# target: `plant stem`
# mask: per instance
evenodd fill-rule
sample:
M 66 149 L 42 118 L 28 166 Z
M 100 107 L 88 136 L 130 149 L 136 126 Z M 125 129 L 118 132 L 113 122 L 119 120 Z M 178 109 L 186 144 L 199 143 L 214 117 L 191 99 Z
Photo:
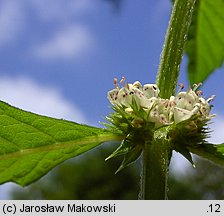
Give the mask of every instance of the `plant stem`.
M 160 90 L 160 98 L 170 98 L 171 95 L 174 95 L 176 87 L 179 74 L 181 61 L 188 32 L 193 12 L 194 5 L 196 0 L 175 0 L 171 16 L 161 57 L 160 64 L 157 77 L 157 84 Z M 171 144 L 167 138 L 167 132 L 169 128 L 168 126 L 159 129 L 155 131 L 152 141 L 147 142 L 144 144 L 143 159 L 143 166 L 141 188 L 141 199 L 167 199 L 167 184 L 168 172 L 169 164 L 172 152 Z
M 166 133 L 163 128 L 156 131 L 152 142 L 145 143 L 144 147 L 143 158 L 143 167 L 141 191 L 141 198 L 149 200 L 160 200 L 167 199 L 167 185 L 168 169 L 171 155 L 172 151 L 169 141 L 165 139 Z
M 193 12 L 194 7 L 196 0 L 175 0 L 169 24 L 166 35 L 166 37 L 163 49 L 161 56 L 160 63 L 157 76 L 157 84 L 160 90 L 160 97 L 165 98 L 170 98 L 171 95 L 174 95 L 178 79 L 180 68 L 182 58 L 185 44 Z

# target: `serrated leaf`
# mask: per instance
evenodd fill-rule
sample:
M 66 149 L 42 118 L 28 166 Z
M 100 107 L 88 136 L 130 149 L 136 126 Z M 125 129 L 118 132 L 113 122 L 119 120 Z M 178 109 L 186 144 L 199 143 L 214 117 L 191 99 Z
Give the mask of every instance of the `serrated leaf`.
M 207 0 L 199 0 L 196 5 L 196 9 L 194 14 L 193 19 L 189 33 L 188 38 L 186 49 L 189 59 L 188 70 L 189 78 L 191 83 L 198 83 L 204 81 L 214 70 L 222 65 L 224 58 L 224 12 L 224 0 L 215 0 L 211 1 Z
M 191 152 L 201 157 L 209 160 L 223 167 L 224 167 L 224 144 L 198 144 L 200 145 L 190 146 L 188 148 L 190 151 Z
M 64 120 L 56 119 L 35 114 L 18 109 L 0 101 L 0 184 L 11 181 L 24 186 L 28 185 L 47 173 L 50 170 L 63 161 L 81 154 L 93 148 L 106 141 L 113 140 L 119 140 L 119 137 L 105 130 Z

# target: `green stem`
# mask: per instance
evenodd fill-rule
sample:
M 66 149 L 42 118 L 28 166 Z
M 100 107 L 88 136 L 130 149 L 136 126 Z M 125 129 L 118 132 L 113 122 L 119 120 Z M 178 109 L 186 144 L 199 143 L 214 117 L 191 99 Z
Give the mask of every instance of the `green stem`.
M 154 135 L 154 138 L 152 142 L 145 143 L 144 147 L 143 158 L 143 169 L 141 187 L 141 198 L 148 200 L 160 200 L 167 199 L 167 185 L 168 169 L 171 155 L 172 151 L 169 141 L 165 139 L 166 135 L 166 130 L 165 132 L 163 128 L 156 131 Z
M 194 5 L 196 0 L 175 0 L 167 32 L 164 46 L 163 51 L 161 57 L 160 64 L 157 77 L 157 84 L 160 90 L 160 97 L 165 98 L 170 98 L 171 95 L 174 95 L 180 70 L 180 66 L 183 54 L 185 44 L 193 12 Z M 154 137 L 152 141 L 144 143 L 143 160 L 143 167 L 141 189 L 141 199 L 167 199 L 167 185 L 168 171 L 172 150 L 171 145 L 166 138 L 168 127 L 163 128 L 159 129 L 154 133 Z
M 163 50 L 161 56 L 160 63 L 157 76 L 157 84 L 160 90 L 160 97 L 165 98 L 170 98 L 171 95 L 174 95 L 178 79 L 180 68 L 182 58 L 185 44 L 193 12 L 194 6 L 196 0 L 175 0 L 171 16 L 169 25 L 167 31 L 166 37 Z

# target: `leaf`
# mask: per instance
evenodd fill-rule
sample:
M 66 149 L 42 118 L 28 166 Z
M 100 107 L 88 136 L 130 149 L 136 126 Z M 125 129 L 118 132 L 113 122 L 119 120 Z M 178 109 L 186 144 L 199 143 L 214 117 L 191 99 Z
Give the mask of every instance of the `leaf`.
M 224 167 L 224 144 L 198 144 L 200 145 L 190 146 L 188 148 L 191 152 L 195 154 L 211 161 L 219 165 Z
M 199 0 L 197 2 L 195 11 L 189 33 L 188 37 L 188 41 L 186 47 L 186 51 L 189 58 L 188 68 L 188 72 L 189 78 L 191 83 L 198 83 L 204 81 L 214 70 L 222 65 L 224 58 L 224 2 L 223 0 L 211 0 L 213 1 L 205 0 Z
M 35 114 L 18 109 L 0 101 L 0 184 L 11 181 L 19 184 L 25 186 L 33 182 L 38 179 L 61 162 L 81 154 L 97 146 L 106 141 L 113 140 L 119 140 L 119 137 L 106 130 L 63 120 L 51 118 Z

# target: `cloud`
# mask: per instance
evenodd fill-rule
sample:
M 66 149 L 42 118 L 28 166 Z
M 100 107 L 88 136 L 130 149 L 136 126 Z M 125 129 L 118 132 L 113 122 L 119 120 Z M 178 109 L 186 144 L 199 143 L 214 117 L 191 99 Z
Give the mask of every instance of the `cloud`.
M 1 77 L 0 82 L 0 100 L 7 102 L 12 105 L 28 111 L 30 111 L 39 114 L 57 118 L 61 118 L 78 122 L 79 123 L 87 123 L 87 121 L 83 114 L 76 106 L 65 99 L 63 97 L 59 90 L 51 87 L 42 85 L 37 83 L 30 79 L 26 78 L 17 78 Z
M 92 34 L 88 29 L 81 25 L 75 25 L 64 28 L 52 35 L 52 37 L 41 44 L 35 47 L 33 51 L 34 55 L 40 58 L 45 60 L 58 59 L 72 59 L 77 58 L 88 52 L 89 53 L 94 47 L 95 42 L 93 38 L 94 38 Z
M 10 42 L 16 39 L 23 29 L 24 27 L 24 22 L 25 20 L 23 8 L 19 1 L 11 0 L 13 1 L 4 0 L 2 2 L 1 0 L 0 15 L 0 45 Z
M 224 143 L 224 135 L 223 131 L 224 127 L 224 116 L 222 114 L 218 114 L 222 112 L 220 112 L 216 111 L 217 115 L 215 116 L 211 122 L 212 122 L 209 126 L 209 128 L 213 131 L 209 134 L 212 136 L 208 139 L 208 142 L 216 144 Z
M 34 51 L 35 55 L 43 59 L 59 59 L 57 58 L 71 59 L 76 58 L 85 53 L 90 52 L 93 47 L 95 42 L 94 37 L 90 29 L 87 25 L 85 26 L 80 22 L 80 18 L 95 11 L 97 7 L 91 0 L 68 0 L 64 1 L 60 0 L 50 0 L 46 2 L 45 0 L 19 0 L 21 1 L 13 0 L 2 0 L 0 6 L 0 45 L 12 43 L 18 41 L 24 37 L 29 41 L 30 39 L 35 38 L 35 40 L 31 40 L 28 44 L 32 46 L 29 50 Z M 36 31 L 42 31 L 42 34 L 36 34 Z M 46 39 L 47 34 L 50 38 Z M 37 28 L 41 25 L 41 29 Z M 28 33 L 30 37 L 26 37 Z M 30 31 L 31 26 L 33 30 Z M 35 41 L 38 44 L 34 44 Z M 33 29 L 34 25 L 36 28 Z
M 48 0 L 46 3 L 46 0 L 27 0 L 27 3 L 35 10 L 37 18 L 42 21 L 46 22 L 53 21 L 63 21 L 61 20 L 67 21 L 72 18 L 75 17 L 86 15 L 86 14 L 95 10 L 96 1 L 88 0 L 65 0 L 67 1 L 59 0 Z
M 75 122 L 89 124 L 84 116 L 84 115 L 75 105 L 64 99 L 59 90 L 51 87 L 42 85 L 37 83 L 30 79 L 26 78 L 18 78 L 0 77 L 0 100 L 7 102 L 12 105 L 28 111 L 43 115 L 75 121 Z M 5 199 L 10 199 L 9 194 L 12 188 L 16 187 L 14 183 L 8 183 L 0 186 L 0 200 Z

